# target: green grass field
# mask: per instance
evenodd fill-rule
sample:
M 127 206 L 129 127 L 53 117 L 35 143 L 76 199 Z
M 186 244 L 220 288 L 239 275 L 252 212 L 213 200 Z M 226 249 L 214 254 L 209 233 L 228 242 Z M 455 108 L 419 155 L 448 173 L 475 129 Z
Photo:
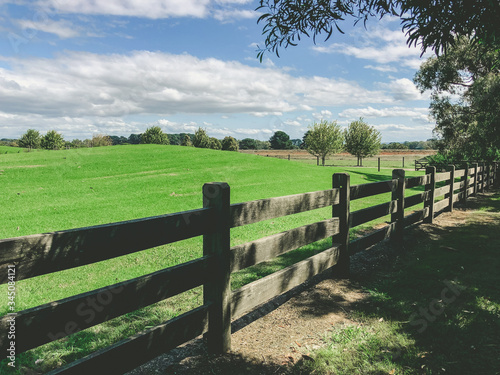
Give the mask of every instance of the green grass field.
M 231 203 L 327 189 L 331 188 L 332 173 L 349 172 L 352 185 L 390 179 L 391 171 L 366 168 L 343 168 L 319 167 L 298 162 L 236 153 L 172 146 L 135 145 L 71 150 L 0 154 L 0 179 L 2 183 L 1 203 L 3 210 L 0 238 L 6 238 L 101 224 L 182 211 L 202 207 L 201 189 L 205 182 L 220 181 L 231 185 Z M 201 237 L 199 237 L 86 266 L 17 282 L 16 307 L 21 310 L 122 281 L 197 258 L 202 254 Z M 18 357 L 18 364 L 42 371 L 58 366 L 113 343 L 146 327 L 152 326 L 202 304 L 201 287 L 181 295 L 86 330 L 62 340 L 42 346 Z M 232 246 L 299 226 L 331 217 L 331 208 L 313 211 L 233 229 L 231 235 Z M 331 241 L 327 239 L 282 256 L 276 260 L 238 272 L 231 278 L 234 289 L 328 247 Z M 352 210 L 387 201 L 389 194 L 381 195 L 352 202 Z M 6 314 L 6 292 L 2 289 L 0 312 Z M 408 175 L 421 175 L 423 172 L 408 172 Z

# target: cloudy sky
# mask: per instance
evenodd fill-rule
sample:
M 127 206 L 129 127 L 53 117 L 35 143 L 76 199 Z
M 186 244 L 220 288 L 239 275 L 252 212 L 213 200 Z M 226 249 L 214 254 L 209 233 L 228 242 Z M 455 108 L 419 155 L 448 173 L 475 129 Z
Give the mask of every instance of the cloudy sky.
M 374 19 L 367 24 L 367 30 L 361 24 L 353 28 L 351 20 L 344 23 L 344 35 L 336 33 L 326 42 L 319 38 L 316 45 L 305 39 L 299 46 L 280 51 L 280 58 L 268 53 L 261 64 L 257 58 L 257 46 L 263 46 L 262 25 L 258 25 L 258 1 L 246 0 L 112 0 L 100 1 L 78 0 L 0 0 L 0 138 L 17 138 L 31 127 L 44 133 L 54 128 L 68 140 L 89 138 L 95 133 L 126 136 L 142 132 L 148 127 L 159 124 L 166 133 L 193 132 L 199 127 L 206 128 L 209 135 L 221 138 L 229 134 L 239 139 L 249 137 L 266 140 L 277 130 L 285 131 L 293 138 L 301 138 L 309 125 L 322 119 L 335 120 L 343 126 L 360 117 L 381 131 L 384 141 L 426 140 L 432 136 L 433 123 L 428 116 L 429 96 L 418 92 L 411 80 L 428 54 L 421 58 L 419 49 L 407 47 L 398 19 Z

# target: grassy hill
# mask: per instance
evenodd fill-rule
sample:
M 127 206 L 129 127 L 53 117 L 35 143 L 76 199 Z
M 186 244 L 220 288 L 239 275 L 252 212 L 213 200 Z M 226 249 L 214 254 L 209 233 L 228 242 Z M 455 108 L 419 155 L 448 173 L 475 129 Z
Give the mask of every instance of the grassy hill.
M 204 183 L 214 181 L 227 182 L 231 188 L 231 203 L 331 188 L 332 173 L 348 171 L 351 175 L 351 183 L 356 184 L 390 179 L 390 170 L 379 172 L 374 169 L 347 169 L 317 167 L 297 162 L 236 153 L 174 146 L 133 145 L 122 146 L 0 155 L 0 178 L 2 189 L 0 204 L 4 207 L 0 229 L 0 238 L 4 238 L 101 224 L 194 209 L 202 206 L 201 190 Z M 16 306 L 19 310 L 46 303 L 142 275 L 199 257 L 202 253 L 201 238 L 199 237 L 90 265 L 18 282 Z M 198 289 L 171 300 L 161 302 L 131 315 L 135 318 L 122 317 L 71 336 L 65 343 L 55 342 L 19 357 L 28 364 L 33 358 L 44 358 L 43 370 L 59 365 L 63 361 L 71 359 L 110 344 L 147 326 L 159 323 L 201 304 L 201 294 Z M 297 215 L 263 222 L 232 230 L 231 241 L 234 245 L 331 217 L 331 208 L 326 208 Z M 328 239 L 282 256 L 276 261 L 249 268 L 232 276 L 234 289 L 327 247 L 330 243 Z M 353 202 L 353 210 L 388 199 L 386 195 Z

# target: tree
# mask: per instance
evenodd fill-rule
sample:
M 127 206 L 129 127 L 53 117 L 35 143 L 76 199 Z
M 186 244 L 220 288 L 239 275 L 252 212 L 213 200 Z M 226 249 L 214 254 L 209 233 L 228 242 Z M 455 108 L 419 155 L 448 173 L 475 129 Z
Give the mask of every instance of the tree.
M 257 149 L 256 140 L 251 138 L 245 138 L 239 142 L 239 148 L 243 150 L 253 149 Z
M 41 142 L 41 146 L 43 149 L 54 150 L 60 149 L 64 147 L 65 142 L 61 134 L 56 132 L 55 130 L 49 130 L 46 135 L 42 137 Z
M 75 140 L 71 141 L 71 147 L 74 148 L 80 148 L 85 147 L 85 146 L 84 142 L 79 139 L 73 139 Z
M 154 126 L 147 129 L 146 130 L 142 135 L 141 133 L 141 143 L 144 144 L 157 144 L 168 145 L 170 144 L 169 140 L 168 135 L 163 132 L 159 126 Z
M 92 147 L 98 147 L 107 146 L 111 146 L 113 143 L 112 139 L 109 136 L 100 134 L 94 134 L 91 141 Z
M 399 17 L 409 45 L 421 45 L 422 53 L 429 49 L 434 50 L 438 53 L 443 52 L 454 45 L 456 36 L 466 36 L 475 42 L 494 50 L 500 48 L 500 29 L 497 24 L 500 17 L 500 2 L 493 0 L 463 0 L 445 1 L 423 0 L 419 1 L 407 0 L 361 0 L 357 1 L 347 0 L 260 0 L 260 5 L 257 9 L 263 12 L 257 23 L 263 23 L 263 33 L 266 37 L 264 48 L 260 49 L 258 56 L 262 60 L 263 54 L 267 51 L 275 52 L 279 57 L 279 49 L 297 45 L 302 37 L 312 37 L 315 43 L 317 35 L 324 34 L 328 40 L 336 29 L 343 34 L 340 23 L 350 17 L 356 25 L 361 20 L 364 24 L 371 17 L 381 18 L 387 15 Z
M 137 144 L 141 143 L 141 134 L 130 134 L 130 136 L 128 138 L 128 143 L 133 144 Z
M 220 150 L 222 149 L 222 145 L 220 141 L 217 138 L 211 137 L 209 139 L 209 148 L 212 149 L 216 150 Z
M 272 149 L 290 149 L 293 147 L 292 143 L 288 134 L 282 131 L 276 131 L 273 135 L 269 140 Z
M 194 147 L 201 148 L 210 148 L 210 138 L 207 134 L 205 129 L 202 129 L 201 127 L 196 130 L 196 131 L 192 141 Z
M 437 144 L 440 152 L 452 159 L 478 159 L 491 160 L 500 156 L 500 63 L 500 50 L 491 50 L 480 44 L 474 44 L 468 38 L 460 37 L 446 55 L 430 58 L 423 64 L 415 76 L 414 81 L 421 91 L 431 90 L 430 112 L 436 121 L 435 134 L 441 138 Z
M 181 146 L 186 146 L 190 147 L 193 146 L 190 136 L 188 134 L 184 134 L 182 135 Z
M 358 166 L 362 166 L 362 158 L 373 156 L 379 151 L 381 143 L 381 136 L 379 131 L 365 123 L 361 117 L 359 120 L 351 122 L 345 132 L 345 149 L 351 154 L 358 158 L 357 163 Z
M 329 154 L 334 154 L 340 152 L 342 149 L 344 140 L 344 136 L 340 126 L 335 122 L 330 122 L 323 120 L 319 123 L 315 123 L 311 126 L 309 128 L 308 134 L 305 141 L 307 151 L 311 154 L 317 157 L 321 157 L 323 167 L 324 166 L 326 157 Z
M 238 142 L 234 138 L 230 136 L 227 136 L 223 139 L 222 144 L 222 150 L 227 151 L 238 151 L 239 147 L 238 146 Z
M 39 148 L 41 143 L 41 139 L 40 134 L 39 132 L 33 129 L 28 129 L 26 133 L 22 135 L 18 142 L 19 146 L 22 147 L 27 148 L 31 151 L 33 149 Z

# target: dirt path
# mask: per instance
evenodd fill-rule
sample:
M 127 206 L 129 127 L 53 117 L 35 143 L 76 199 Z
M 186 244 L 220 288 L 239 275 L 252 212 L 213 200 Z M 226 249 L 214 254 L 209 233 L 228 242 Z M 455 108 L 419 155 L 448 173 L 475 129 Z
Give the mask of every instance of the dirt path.
M 202 339 L 197 339 L 150 362 L 131 372 L 130 375 L 161 374 L 232 374 L 287 374 L 291 372 L 291 366 L 301 360 L 307 360 L 309 352 L 320 347 L 324 343 L 322 339 L 334 325 L 351 324 L 350 311 L 369 296 L 361 288 L 363 279 L 394 264 L 402 250 L 392 246 L 387 241 L 357 254 L 351 258 L 351 280 L 333 280 L 327 275 L 321 275 L 308 283 L 270 301 L 256 311 L 234 322 L 232 326 L 232 352 L 218 357 L 207 355 Z M 432 235 L 435 229 L 451 230 L 457 226 L 465 224 L 468 217 L 480 203 L 481 198 L 472 198 L 467 209 L 457 209 L 452 213 L 443 213 L 436 218 L 433 225 L 423 224 L 407 229 L 405 235 L 405 242 L 417 247 L 418 242 Z

